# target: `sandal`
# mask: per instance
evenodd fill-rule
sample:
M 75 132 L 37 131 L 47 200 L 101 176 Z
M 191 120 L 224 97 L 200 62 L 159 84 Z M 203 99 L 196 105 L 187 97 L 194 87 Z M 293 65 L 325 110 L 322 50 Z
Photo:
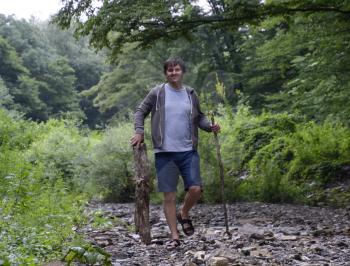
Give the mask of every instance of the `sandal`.
M 177 217 L 178 222 L 181 224 L 183 232 L 186 234 L 184 235 L 190 236 L 194 234 L 194 228 L 191 220 L 189 219 L 182 219 L 181 212 L 178 212 Z
M 166 244 L 166 249 L 169 250 L 174 250 L 180 246 L 181 244 L 180 240 L 178 239 L 171 239 L 173 240 L 169 240 Z

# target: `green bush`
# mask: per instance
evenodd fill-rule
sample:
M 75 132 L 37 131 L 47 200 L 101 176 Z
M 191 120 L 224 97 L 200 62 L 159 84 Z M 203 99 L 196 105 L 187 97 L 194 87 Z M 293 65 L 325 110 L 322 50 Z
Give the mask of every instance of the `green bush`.
M 33 154 L 31 149 L 33 145 L 38 143 L 44 139 L 43 137 L 48 130 L 44 123 L 40 125 L 20 119 L 13 119 L 4 112 L 0 111 L 0 136 L 1 140 L 0 147 L 0 194 L 1 198 L 0 205 L 0 259 L 7 261 L 12 264 L 23 265 L 37 265 L 44 261 L 61 256 L 65 245 L 74 238 L 73 225 L 81 219 L 82 205 L 87 199 L 84 195 L 71 192 L 66 183 L 59 175 L 48 179 L 46 172 L 46 162 L 43 157 L 36 157 L 34 161 L 28 159 L 28 154 Z
M 221 145 L 222 158 L 225 169 L 225 191 L 226 197 L 229 201 L 242 200 L 260 200 L 269 198 L 263 190 L 266 190 L 268 186 L 277 187 L 267 180 L 260 180 L 259 183 L 252 177 L 250 164 L 261 150 L 272 142 L 276 137 L 295 131 L 297 120 L 295 117 L 285 114 L 278 114 L 274 115 L 266 113 L 259 116 L 251 114 L 249 108 L 243 105 L 238 108 L 236 114 L 232 115 L 228 108 L 220 107 L 218 111 L 217 121 L 221 126 L 222 129 L 219 138 Z M 215 146 L 212 134 L 201 133 L 200 149 L 202 156 L 202 173 L 205 184 L 204 196 L 207 201 L 212 202 L 216 202 L 220 201 L 218 166 Z M 272 171 L 266 164 L 264 171 Z
M 130 139 L 133 133 L 133 127 L 132 123 L 124 122 L 113 128 L 109 128 L 104 132 L 100 141 L 95 145 L 94 145 L 88 158 L 88 162 L 78 175 L 81 180 L 83 180 L 85 176 L 85 181 L 91 185 L 86 189 L 93 191 L 95 190 L 97 194 L 94 196 L 101 198 L 106 201 L 121 202 L 131 201 L 134 195 L 134 189 L 133 178 L 134 174 L 133 169 L 133 156 L 132 149 L 130 145 Z
M 51 119 L 46 123 L 41 125 L 41 131 L 36 140 L 32 144 L 26 154 L 28 160 L 34 163 L 37 162 L 41 162 L 44 166 L 44 170 L 43 177 L 47 179 L 55 181 L 58 178 L 63 178 L 69 189 L 80 192 L 84 191 L 84 186 L 81 185 L 87 181 L 77 178 L 84 167 L 88 167 L 89 163 L 88 158 L 94 146 L 98 143 L 99 139 L 98 135 L 94 135 L 80 131 L 76 124 L 76 121 L 64 120 L 57 120 Z
M 344 165 L 350 165 L 350 130 L 342 125 L 329 122 L 326 122 L 322 124 L 317 124 L 313 122 L 309 122 L 299 126 L 297 132 L 288 141 L 295 157 L 291 164 L 288 175 L 292 179 L 314 181 L 322 185 L 324 185 L 337 179 L 341 168 Z
M 330 122 L 319 124 L 312 122 L 306 122 L 301 118 L 294 115 L 264 113 L 260 115 L 252 115 L 247 106 L 240 106 L 234 115 L 228 113 L 228 108 L 219 108 L 217 119 L 223 129 L 219 135 L 225 175 L 225 191 L 226 197 L 229 201 L 244 200 L 256 200 L 272 202 L 310 202 L 310 194 L 318 194 L 324 189 L 343 178 L 344 167 L 350 165 L 350 130 L 346 126 Z M 212 134 L 201 133 L 200 151 L 202 162 L 202 174 L 205 184 L 204 197 L 207 202 L 220 202 L 218 166 Z M 314 202 L 322 199 L 318 197 Z

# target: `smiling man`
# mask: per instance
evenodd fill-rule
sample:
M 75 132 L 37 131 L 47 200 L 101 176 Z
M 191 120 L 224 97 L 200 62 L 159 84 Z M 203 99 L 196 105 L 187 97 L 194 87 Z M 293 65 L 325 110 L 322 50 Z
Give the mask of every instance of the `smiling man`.
M 171 234 L 171 239 L 167 244 L 167 249 L 174 249 L 180 245 L 179 234 L 177 230 L 177 220 L 181 225 L 184 233 L 189 236 L 194 233 L 194 228 L 191 220 L 189 214 L 190 209 L 197 203 L 201 195 L 202 183 L 199 164 L 199 156 L 197 152 L 198 140 L 198 127 L 208 132 L 219 132 L 220 128 L 218 124 L 212 125 L 200 109 L 199 99 L 193 88 L 183 84 L 183 76 L 186 70 L 184 62 L 179 58 L 171 58 L 164 62 L 164 72 L 167 82 L 154 87 L 148 94 L 137 108 L 134 116 L 135 128 L 135 133 L 131 140 L 131 145 L 138 146 L 144 141 L 144 121 L 148 114 L 151 113 L 151 130 L 152 138 L 155 154 L 155 164 L 157 175 L 158 191 L 164 193 L 164 212 Z M 182 176 L 186 193 L 184 203 L 178 212 L 176 209 L 176 191 L 179 174 Z

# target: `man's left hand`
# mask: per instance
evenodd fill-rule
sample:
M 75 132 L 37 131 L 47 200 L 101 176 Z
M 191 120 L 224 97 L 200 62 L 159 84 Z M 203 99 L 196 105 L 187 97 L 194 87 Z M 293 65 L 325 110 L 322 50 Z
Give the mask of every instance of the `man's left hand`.
M 216 123 L 213 125 L 211 125 L 211 131 L 215 133 L 219 133 L 220 131 L 220 125 Z

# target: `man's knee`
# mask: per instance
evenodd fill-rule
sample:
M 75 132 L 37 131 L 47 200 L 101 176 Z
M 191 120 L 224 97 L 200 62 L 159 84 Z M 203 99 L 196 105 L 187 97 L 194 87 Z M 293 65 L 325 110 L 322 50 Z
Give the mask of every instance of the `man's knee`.
M 164 195 L 164 204 L 176 204 L 176 192 L 165 192 Z
M 191 188 L 190 186 L 188 190 L 189 192 L 189 193 L 197 195 L 200 195 L 202 190 L 203 189 L 199 186 L 191 186 Z

